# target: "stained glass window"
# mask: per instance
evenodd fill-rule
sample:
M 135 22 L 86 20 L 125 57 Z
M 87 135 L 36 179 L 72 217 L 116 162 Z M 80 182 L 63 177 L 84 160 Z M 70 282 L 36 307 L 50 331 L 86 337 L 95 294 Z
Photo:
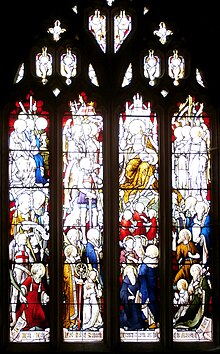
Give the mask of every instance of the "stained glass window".
M 1 162 L 3 171 L 1 182 L 7 196 L 3 196 L 2 209 L 2 253 L 3 259 L 1 320 L 3 324 L 2 342 L 13 351 L 26 351 L 29 345 L 45 350 L 89 352 L 94 351 L 167 351 L 172 347 L 187 350 L 203 345 L 214 350 L 218 341 L 215 290 L 217 286 L 215 262 L 218 256 L 217 247 L 218 210 L 215 205 L 217 201 L 218 165 L 214 151 L 218 143 L 215 112 L 210 103 L 204 72 L 195 64 L 183 37 L 178 37 L 177 27 L 165 19 L 152 18 L 154 13 L 146 2 L 122 1 L 89 1 L 85 3 L 75 0 L 71 7 L 65 4 L 65 12 L 57 9 L 40 24 L 39 36 L 34 36 L 27 55 L 19 59 L 17 73 L 11 87 L 11 93 L 2 110 L 3 133 Z

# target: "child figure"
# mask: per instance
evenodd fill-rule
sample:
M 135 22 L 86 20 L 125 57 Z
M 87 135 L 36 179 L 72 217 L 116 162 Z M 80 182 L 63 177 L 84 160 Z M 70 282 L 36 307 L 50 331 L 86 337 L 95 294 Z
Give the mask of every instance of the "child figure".
M 157 230 L 156 210 L 154 209 L 149 209 L 148 214 L 148 220 L 149 218 L 148 226 L 150 226 L 148 231 L 147 232 L 147 236 L 146 234 L 148 241 L 149 239 L 149 243 L 154 243 L 156 242 Z
M 48 327 L 48 323 L 45 312 L 43 308 L 49 301 L 49 297 L 46 292 L 42 279 L 45 274 L 45 266 L 41 263 L 34 263 L 31 268 L 31 275 L 27 277 L 21 285 L 20 299 L 21 305 L 19 309 L 16 314 L 17 319 L 21 316 L 24 321 L 25 325 L 24 330 L 44 330 Z
M 174 293 L 174 301 L 173 299 L 174 306 L 178 307 L 178 309 L 174 316 L 173 322 L 176 323 L 176 322 L 180 317 L 185 315 L 186 311 L 189 306 L 189 300 L 188 287 L 188 283 L 185 279 L 181 278 L 182 279 L 179 279 L 177 283 L 177 288 L 179 290 Z
M 100 300 L 102 296 L 102 290 L 101 286 L 99 282 L 99 277 L 98 273 L 96 269 L 92 269 L 89 273 L 87 279 L 84 284 L 83 289 L 84 293 L 83 294 L 84 303 L 83 308 L 83 323 L 82 330 L 88 330 L 97 331 L 103 326 L 103 322 L 100 307 Z
M 120 245 L 121 245 L 125 237 L 132 234 L 133 228 L 132 216 L 132 212 L 129 210 L 125 210 L 122 216 L 120 223 L 120 231 L 119 235 Z

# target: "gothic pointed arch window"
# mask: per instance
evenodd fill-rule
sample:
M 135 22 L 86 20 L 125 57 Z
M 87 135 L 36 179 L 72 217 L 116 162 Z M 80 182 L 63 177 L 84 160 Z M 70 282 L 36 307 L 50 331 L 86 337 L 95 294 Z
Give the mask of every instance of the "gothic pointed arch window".
M 173 22 L 153 17 L 146 1 L 136 4 L 132 1 L 88 1 L 88 6 L 77 1 L 43 21 L 41 34 L 32 40 L 28 54 L 21 59 L 8 100 L 2 108 L 1 169 L 6 172 L 1 179 L 2 196 L 1 253 L 3 261 L 2 269 L 1 342 L 8 351 L 28 351 L 32 345 L 34 350 L 77 351 L 150 351 L 166 351 L 171 347 L 178 350 L 203 348 L 215 349 L 219 342 L 216 308 L 218 254 L 217 250 L 218 210 L 216 206 L 218 199 L 218 170 L 214 146 L 218 146 L 217 129 L 217 115 L 211 103 L 203 72 L 197 66 Z

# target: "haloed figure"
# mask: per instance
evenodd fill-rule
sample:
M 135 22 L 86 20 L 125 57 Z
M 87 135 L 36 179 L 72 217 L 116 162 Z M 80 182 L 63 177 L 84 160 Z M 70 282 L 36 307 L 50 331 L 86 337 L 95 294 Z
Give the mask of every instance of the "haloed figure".
M 124 269 L 123 274 L 123 278 L 121 287 L 120 294 L 121 303 L 123 307 L 121 314 L 121 326 L 126 330 L 140 330 L 144 329 L 145 324 L 142 315 L 141 304 L 141 300 L 138 295 L 139 293 L 139 286 L 137 270 L 134 265 L 127 265 Z
M 24 321 L 25 319 L 25 326 L 22 330 L 43 330 L 48 327 L 48 323 L 45 312 L 42 305 L 46 305 L 49 301 L 49 297 L 46 292 L 42 279 L 45 274 L 45 266 L 41 263 L 34 263 L 31 268 L 31 275 L 23 282 L 21 286 L 20 299 L 21 305 L 19 309 L 16 314 L 18 319 L 20 315 Z
M 102 296 L 102 288 L 99 282 L 99 278 L 98 273 L 96 269 L 92 269 L 89 273 L 87 279 L 84 284 L 83 289 L 84 293 L 83 297 L 84 301 L 83 310 L 83 325 L 82 330 L 87 330 L 87 329 L 95 331 L 99 330 L 103 325 L 102 315 L 101 314 L 100 307 L 100 303 L 99 303 Z

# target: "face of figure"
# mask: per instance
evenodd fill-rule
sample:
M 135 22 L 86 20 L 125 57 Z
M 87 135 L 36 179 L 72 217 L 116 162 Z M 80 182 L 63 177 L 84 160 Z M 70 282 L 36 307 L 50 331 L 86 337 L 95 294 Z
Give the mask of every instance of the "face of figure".
M 184 210 L 182 211 L 184 211 L 188 214 L 186 215 L 193 216 L 195 213 L 195 208 L 196 202 L 197 202 L 195 197 L 188 197 L 185 201 L 185 207 L 183 208 Z
M 131 238 L 128 238 L 126 241 L 126 249 L 133 250 L 134 242 L 135 241 Z
M 27 239 L 27 234 L 26 233 L 22 233 L 18 235 L 18 237 L 17 241 L 19 245 L 26 245 Z
M 32 275 L 34 281 L 39 284 L 40 283 L 42 278 L 45 273 L 45 269 L 44 269 L 42 264 L 34 264 L 32 267 L 31 271 Z
M 179 279 L 179 281 L 177 283 L 177 288 L 179 291 L 182 290 L 186 290 L 188 286 L 188 284 L 186 280 L 184 279 Z
M 190 272 L 194 281 L 200 278 L 202 274 L 202 269 L 200 265 L 196 264 L 192 266 L 191 267 Z
M 95 246 L 99 247 L 100 245 L 100 234 L 98 229 L 92 228 L 94 229 L 89 229 L 87 235 L 88 240 L 90 240 Z
M 201 220 L 206 213 L 207 209 L 205 203 L 201 202 L 198 202 L 195 209 L 197 214 L 198 219 Z
M 90 274 L 90 278 L 94 283 L 96 281 L 96 277 L 97 275 L 95 271 L 91 271 Z
M 67 236 L 67 237 L 71 244 L 73 244 L 73 245 L 77 243 L 78 239 L 78 233 L 76 229 L 72 229 L 68 231 Z
M 22 195 L 21 195 L 18 201 L 18 208 L 20 213 L 22 214 L 26 214 L 30 211 L 29 210 L 30 199 L 28 194 L 24 194 Z
M 144 210 L 144 204 L 140 203 L 137 203 L 135 207 L 135 208 L 138 213 L 142 213 Z
M 14 123 L 14 128 L 17 133 L 20 134 L 24 132 L 26 128 L 26 123 L 23 117 L 25 116 L 21 114 L 19 114 L 18 116 L 19 120 L 18 118 Z M 22 118 L 19 117 L 23 116 L 22 117 Z
M 32 247 L 36 247 L 38 244 L 38 239 L 36 235 L 34 233 L 30 238 L 30 242 L 32 246 Z
M 21 156 L 16 160 L 15 164 L 16 162 L 17 171 L 16 175 L 19 180 L 25 179 L 28 173 L 29 169 L 28 160 L 27 160 L 22 156 Z
M 135 247 L 141 247 L 142 245 L 142 241 L 141 237 L 135 237 L 135 244 L 134 242 Z
M 185 244 L 186 244 L 190 241 L 191 237 L 191 232 L 187 229 L 182 229 L 179 233 L 178 244 L 182 242 Z
M 157 258 L 159 254 L 158 247 L 155 245 L 149 245 L 146 249 L 145 253 L 147 257 L 151 258 L 154 259 L 152 258 Z
M 148 216 L 151 218 L 155 217 L 156 213 L 155 210 L 151 209 L 148 211 Z
M 125 211 L 123 215 L 124 219 L 126 220 L 130 220 L 132 218 L 132 214 L 130 210 L 125 210 Z
M 35 282 L 39 284 L 41 280 L 42 275 L 40 270 L 35 274 L 34 273 L 33 278 Z
M 45 200 L 45 194 L 43 192 L 39 191 L 35 191 L 33 194 L 33 205 L 35 210 L 37 210 L 44 204 Z

